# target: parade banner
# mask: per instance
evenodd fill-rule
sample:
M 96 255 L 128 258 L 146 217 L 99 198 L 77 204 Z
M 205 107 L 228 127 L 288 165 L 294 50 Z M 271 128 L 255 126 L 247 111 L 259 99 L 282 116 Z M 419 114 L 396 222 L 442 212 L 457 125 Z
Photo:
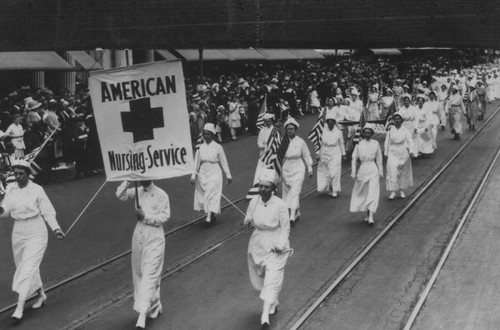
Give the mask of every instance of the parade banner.
M 191 174 L 194 167 L 182 65 L 180 61 L 156 62 L 109 70 L 90 72 L 89 86 L 106 175 L 108 181 L 128 180 L 132 181 L 161 179 Z

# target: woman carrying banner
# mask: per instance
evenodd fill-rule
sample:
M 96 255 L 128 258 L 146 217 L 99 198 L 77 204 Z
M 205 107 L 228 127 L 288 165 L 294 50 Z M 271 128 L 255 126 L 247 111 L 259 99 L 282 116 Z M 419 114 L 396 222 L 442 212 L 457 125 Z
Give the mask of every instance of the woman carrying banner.
M 340 182 L 342 167 L 342 159 L 346 156 L 342 131 L 337 127 L 334 114 L 327 114 L 325 120 L 327 125 L 323 131 L 321 143 L 321 148 L 319 154 L 319 160 L 317 172 L 317 187 L 318 192 L 325 192 L 331 194 L 331 196 L 335 198 L 341 190 Z
M 412 165 L 410 156 L 413 157 L 412 148 L 413 141 L 410 133 L 406 128 L 402 126 L 403 118 L 401 114 L 398 112 L 393 115 L 394 125 L 390 127 L 385 139 L 384 150 L 385 157 L 387 157 L 386 172 L 386 189 L 391 192 L 389 199 L 392 200 L 396 197 L 396 191 L 400 190 L 400 197 L 405 198 L 404 190 L 413 185 Z
M 154 185 L 153 181 L 140 181 L 140 188 L 128 188 L 129 182 L 125 180 L 117 189 L 116 197 L 122 201 L 138 198 L 135 213 L 138 220 L 132 238 L 132 249 L 131 258 L 134 292 L 134 310 L 139 313 L 136 328 L 145 329 L 146 317 L 154 319 L 162 313 L 162 305 L 160 301 L 160 288 L 161 274 L 163 267 L 165 247 L 165 238 L 163 225 L 170 217 L 169 197 L 166 192 Z
M 269 326 L 269 316 L 275 313 L 279 304 L 278 299 L 282 286 L 284 275 L 284 269 L 291 252 L 289 241 L 290 225 L 286 203 L 273 194 L 277 186 L 278 178 L 274 170 L 270 169 L 264 169 L 261 174 L 259 181 L 259 197 L 253 198 L 248 207 L 244 223 L 248 225 L 254 225 L 255 229 L 250 239 L 248 247 L 248 264 L 250 280 L 254 288 L 260 292 L 260 297 L 263 301 L 263 309 L 261 319 L 261 323 L 263 327 Z
M 362 132 L 364 139 L 357 144 L 353 152 L 352 159 L 352 170 L 351 177 L 355 180 L 351 198 L 350 208 L 350 212 L 366 212 L 365 220 L 371 225 L 374 225 L 373 215 L 377 209 L 379 201 L 380 189 L 379 178 L 383 176 L 382 153 L 378 142 L 371 139 L 374 133 L 373 124 L 367 123 L 363 128 Z M 356 171 L 358 160 L 361 164 L 357 172 Z
M 194 198 L 194 210 L 199 211 L 203 210 L 206 214 L 206 222 L 208 225 L 215 222 L 216 218 L 215 215 L 220 213 L 220 202 L 222 193 L 223 179 L 221 166 L 226 175 L 226 184 L 231 184 L 232 178 L 225 154 L 222 146 L 214 141 L 215 132 L 215 127 L 211 122 L 204 125 L 203 133 L 204 143 L 201 144 L 195 155 L 195 171 L 191 177 L 191 183 L 196 184 Z
M 292 224 L 300 217 L 299 202 L 299 198 L 303 183 L 306 166 L 310 178 L 313 178 L 312 163 L 312 159 L 308 148 L 304 140 L 296 135 L 296 132 L 299 127 L 298 121 L 290 117 L 285 123 L 286 133 L 290 141 L 284 157 L 282 168 L 282 189 L 283 199 L 287 204 L 290 214 L 290 220 Z
M 56 219 L 56 212 L 42 187 L 30 181 L 29 176 L 31 171 L 29 162 L 23 160 L 16 160 L 12 167 L 14 175 L 16 181 L 7 187 L 7 192 L 0 208 L 0 216 L 5 217 L 9 216 L 15 220 L 12 235 L 12 243 L 14 259 L 16 267 L 12 287 L 13 291 L 18 293 L 18 303 L 12 318 L 18 321 L 22 319 L 25 301 L 36 292 L 38 296 L 31 308 L 37 309 L 42 307 L 47 301 L 40 275 L 40 267 L 48 242 L 48 234 L 44 220 L 48 224 L 58 239 L 64 239 L 65 235 L 61 230 Z

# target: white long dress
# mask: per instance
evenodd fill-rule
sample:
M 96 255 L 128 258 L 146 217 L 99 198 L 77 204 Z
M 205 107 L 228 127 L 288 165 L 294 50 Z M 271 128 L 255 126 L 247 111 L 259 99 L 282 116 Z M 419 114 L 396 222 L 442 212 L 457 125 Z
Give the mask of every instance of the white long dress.
M 326 124 L 322 136 L 321 148 L 319 155 L 320 159 L 318 164 L 317 175 L 317 183 L 318 191 L 332 193 L 341 191 L 341 186 L 342 158 L 346 153 L 345 150 L 343 136 L 342 132 L 335 126 L 331 131 Z
M 411 158 L 409 153 L 412 148 L 411 144 L 413 143 L 410 132 L 405 127 L 401 126 L 399 129 L 392 125 L 386 137 L 384 147 L 384 153 L 387 157 L 386 172 L 386 189 L 389 191 L 403 190 L 413 185 L 413 178 Z
M 305 142 L 302 138 L 296 136 L 290 140 L 290 143 L 284 158 L 282 168 L 282 192 L 283 198 L 291 212 L 291 220 L 295 220 L 295 211 L 299 211 L 299 199 L 303 184 L 306 167 L 307 167 L 308 172 L 312 172 L 312 159 L 308 148 Z
M 430 126 L 433 126 L 428 128 L 431 136 L 432 145 L 433 149 L 437 149 L 437 138 L 438 126 L 440 122 L 439 112 L 440 110 L 440 103 L 437 101 L 429 101 L 424 104 L 427 114 Z
M 352 155 L 352 172 L 355 176 L 355 180 L 350 203 L 350 212 L 361 212 L 370 211 L 374 214 L 378 207 L 380 192 L 380 187 L 379 178 L 383 175 L 382 154 L 378 141 L 373 140 L 361 140 L 356 146 Z M 356 173 L 356 165 L 359 160 L 362 163 Z
M 156 186 L 152 183 L 148 188 L 138 187 L 139 202 L 141 207 L 145 214 L 145 218 L 141 221 L 137 221 L 132 240 L 132 249 L 131 260 L 134 291 L 134 310 L 140 313 L 147 313 L 153 310 L 160 302 L 160 291 L 161 273 L 163 268 L 165 248 L 165 237 L 163 228 L 163 224 L 170 219 L 170 211 L 169 198 L 166 192 Z M 127 189 L 127 182 L 124 182 L 117 188 L 116 195 L 120 200 L 134 199 L 136 195 L 134 187 Z
M 291 252 L 275 253 L 270 252 L 274 248 L 290 250 L 289 240 L 290 226 L 287 207 L 284 201 L 275 196 L 271 196 L 267 203 L 263 202 L 260 196 L 251 200 L 246 213 L 246 219 L 254 222 L 255 229 L 250 239 L 248 247 L 248 264 L 250 281 L 255 289 L 261 292 L 259 297 L 265 301 L 276 304 L 281 290 L 284 276 L 284 269 Z
M 7 187 L 6 195 L 2 203 L 4 210 L 2 217 L 10 216 L 15 220 L 12 235 L 12 244 L 14 260 L 16 267 L 11 289 L 19 294 L 19 298 L 25 300 L 35 293 L 36 290 L 43 287 L 42 281 L 40 275 L 40 266 L 47 246 L 48 238 L 48 233 L 44 219 L 53 231 L 60 228 L 56 219 L 56 212 L 42 187 L 28 180 L 27 186 L 20 188 L 16 182 Z
M 424 105 L 421 109 L 417 106 L 415 111 L 416 125 L 418 137 L 418 152 L 422 154 L 432 154 L 434 151 L 433 143 L 431 133 L 429 126 L 430 126 L 429 113 Z
M 465 108 L 462 97 L 459 93 L 454 94 L 450 95 L 447 105 L 448 108 L 450 128 L 453 134 L 462 134 L 462 118 L 465 114 Z
M 12 143 L 15 148 L 15 155 L 16 159 L 21 159 L 24 155 L 25 145 L 23 137 L 24 133 L 24 130 L 21 124 L 12 123 L 7 129 L 5 133 L 8 136 L 17 136 L 12 138 Z
M 259 134 L 257 139 L 257 143 L 259 150 L 259 156 L 253 182 L 254 186 L 258 181 L 260 176 L 261 171 L 267 167 L 265 165 L 260 159 L 265 152 L 269 138 L 274 126 L 272 124 L 269 128 L 265 126 L 260 129 Z
M 197 178 L 194 197 L 194 210 L 214 213 L 216 214 L 220 213 L 220 205 L 223 183 L 223 178 L 221 168 L 224 170 L 227 178 L 232 179 L 231 175 L 225 154 L 221 145 L 212 140 L 209 144 L 205 143 L 201 144 L 195 155 L 195 173 L 192 174 L 192 179 Z
M 419 146 L 419 137 L 417 132 L 415 131 L 416 127 L 416 113 L 415 115 L 416 108 L 411 105 L 407 107 L 403 106 L 398 110 L 404 119 L 402 126 L 408 129 L 412 137 L 413 142 L 412 146 L 413 150 L 412 151 L 415 156 L 417 156 L 419 152 L 418 148 Z

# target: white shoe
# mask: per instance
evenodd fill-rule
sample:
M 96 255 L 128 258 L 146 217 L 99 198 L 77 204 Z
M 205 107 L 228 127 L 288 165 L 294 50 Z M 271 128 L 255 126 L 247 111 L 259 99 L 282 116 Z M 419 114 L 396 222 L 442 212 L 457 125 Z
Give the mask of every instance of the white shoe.
M 148 315 L 149 318 L 154 319 L 161 315 L 162 313 L 162 304 L 160 303 L 158 303 L 155 307 Z
M 396 194 L 394 191 L 390 194 L 389 198 L 390 200 L 394 200 L 396 196 Z
M 403 199 L 407 198 L 406 197 L 405 193 L 402 191 L 400 191 L 400 197 Z
M 17 321 L 20 321 L 23 317 L 23 309 L 18 307 L 12 315 L 11 318 Z
M 136 325 L 136 329 L 145 329 L 146 318 L 146 314 L 139 314 Z
M 337 192 L 332 192 L 331 196 L 334 198 L 338 197 L 338 196 Z
M 47 300 L 47 297 L 45 293 L 43 291 L 38 297 L 34 304 L 32 305 L 32 309 L 38 309 L 44 306 Z

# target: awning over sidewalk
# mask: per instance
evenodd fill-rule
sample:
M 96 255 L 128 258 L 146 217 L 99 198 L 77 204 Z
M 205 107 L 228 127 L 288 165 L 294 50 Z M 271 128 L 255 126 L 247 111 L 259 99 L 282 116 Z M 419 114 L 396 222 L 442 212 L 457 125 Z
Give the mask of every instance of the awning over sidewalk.
M 38 70 L 42 71 L 45 70 L 65 70 L 70 71 L 75 69 L 55 52 L 47 51 L 42 51 L 40 52 L 0 52 L 0 70 Z
M 82 69 L 87 71 L 98 70 L 103 69 L 101 65 L 88 54 L 84 51 L 68 51 L 69 55 L 75 60 Z
M 246 60 L 291 60 L 314 59 L 324 59 L 324 57 L 318 52 L 312 49 L 256 49 L 251 48 L 247 49 L 203 49 L 203 60 L 209 61 L 213 60 L 222 61 L 231 60 L 229 61 Z M 199 61 L 199 53 L 198 49 L 175 49 L 187 62 L 195 61 Z
M 174 60 L 178 60 L 178 58 L 173 54 L 170 51 L 161 49 L 158 49 L 154 51 L 164 59 L 170 61 Z

